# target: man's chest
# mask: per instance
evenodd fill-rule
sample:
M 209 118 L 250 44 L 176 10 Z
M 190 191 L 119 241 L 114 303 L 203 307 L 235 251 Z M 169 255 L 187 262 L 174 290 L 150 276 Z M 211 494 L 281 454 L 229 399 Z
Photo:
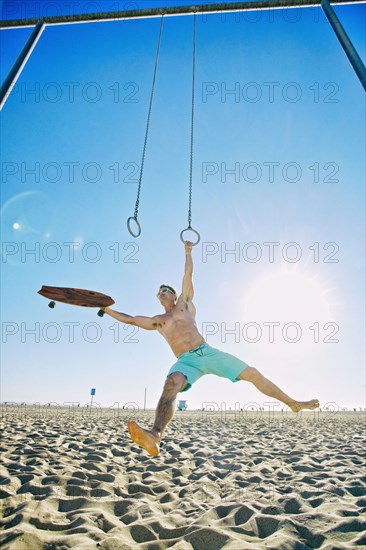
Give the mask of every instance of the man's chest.
M 161 316 L 160 321 L 164 328 L 168 328 L 175 325 L 183 322 L 190 323 L 194 322 L 194 318 L 188 308 L 184 305 L 180 306 L 176 306 L 172 312 L 165 314 Z

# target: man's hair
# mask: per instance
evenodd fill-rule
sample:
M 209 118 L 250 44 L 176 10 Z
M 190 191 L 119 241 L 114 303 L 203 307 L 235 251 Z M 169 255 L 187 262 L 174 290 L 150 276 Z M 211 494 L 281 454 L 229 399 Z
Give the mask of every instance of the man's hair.
M 167 288 L 173 292 L 174 292 L 175 295 L 177 295 L 177 294 L 176 290 L 172 287 L 168 285 L 164 284 L 162 284 L 161 286 L 160 284 L 159 291 L 162 288 Z

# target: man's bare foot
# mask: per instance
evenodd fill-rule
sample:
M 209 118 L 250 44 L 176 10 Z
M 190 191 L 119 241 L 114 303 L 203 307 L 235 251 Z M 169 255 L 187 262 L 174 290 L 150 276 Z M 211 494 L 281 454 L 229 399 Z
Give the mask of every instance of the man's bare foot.
M 312 400 L 308 401 L 301 402 L 303 401 L 295 401 L 288 404 L 292 411 L 296 413 L 303 409 L 311 409 L 309 410 L 315 409 L 319 407 L 319 402 L 316 398 Z
M 134 421 L 130 421 L 128 424 L 128 429 L 131 439 L 137 444 L 148 452 L 152 456 L 156 457 L 159 453 L 159 439 L 150 432 L 142 428 Z

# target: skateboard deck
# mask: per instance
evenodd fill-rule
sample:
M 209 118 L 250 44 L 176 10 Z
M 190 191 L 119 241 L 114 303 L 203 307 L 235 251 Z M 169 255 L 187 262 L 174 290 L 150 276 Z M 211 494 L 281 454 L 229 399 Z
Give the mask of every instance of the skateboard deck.
M 50 308 L 54 308 L 57 302 L 59 302 L 82 307 L 100 307 L 98 308 L 108 307 L 114 304 L 115 302 L 111 297 L 101 293 L 93 291 L 81 289 L 60 287 L 42 286 L 41 290 L 37 292 L 42 296 L 51 300 L 52 301 L 48 304 Z M 103 309 L 98 312 L 99 317 L 104 315 Z

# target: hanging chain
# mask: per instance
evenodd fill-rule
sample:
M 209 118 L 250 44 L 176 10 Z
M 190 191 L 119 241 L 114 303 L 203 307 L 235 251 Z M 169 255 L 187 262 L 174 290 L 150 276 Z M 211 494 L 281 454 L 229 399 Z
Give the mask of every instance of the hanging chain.
M 139 206 L 141 186 L 143 174 L 145 158 L 148 137 L 150 124 L 150 120 L 151 114 L 154 95 L 156 77 L 159 57 L 161 40 L 162 35 L 163 23 L 164 14 L 162 14 L 160 26 L 160 30 L 157 49 L 152 87 L 147 122 L 144 142 L 139 180 L 137 196 L 135 207 L 134 216 L 135 220 L 137 220 Z
M 193 172 L 193 163 L 194 141 L 194 130 L 195 102 L 195 84 L 196 62 L 196 12 L 194 12 L 193 46 L 193 61 L 192 84 L 192 101 L 191 124 L 191 133 L 190 156 L 189 192 L 188 222 L 188 228 L 182 230 L 180 234 L 180 238 L 183 243 L 186 243 L 186 239 L 185 234 L 188 231 L 192 232 L 196 237 L 195 243 L 190 240 L 192 246 L 196 246 L 200 241 L 200 235 L 197 230 L 192 228 L 192 194 Z
M 192 193 L 193 171 L 193 159 L 194 137 L 194 124 L 195 102 L 195 80 L 196 58 L 196 11 L 194 14 L 194 27 L 193 50 L 193 66 L 192 89 L 192 104 L 191 127 L 191 139 L 190 162 L 190 169 L 189 192 L 189 198 L 188 221 L 188 228 L 191 228 L 192 216 Z

